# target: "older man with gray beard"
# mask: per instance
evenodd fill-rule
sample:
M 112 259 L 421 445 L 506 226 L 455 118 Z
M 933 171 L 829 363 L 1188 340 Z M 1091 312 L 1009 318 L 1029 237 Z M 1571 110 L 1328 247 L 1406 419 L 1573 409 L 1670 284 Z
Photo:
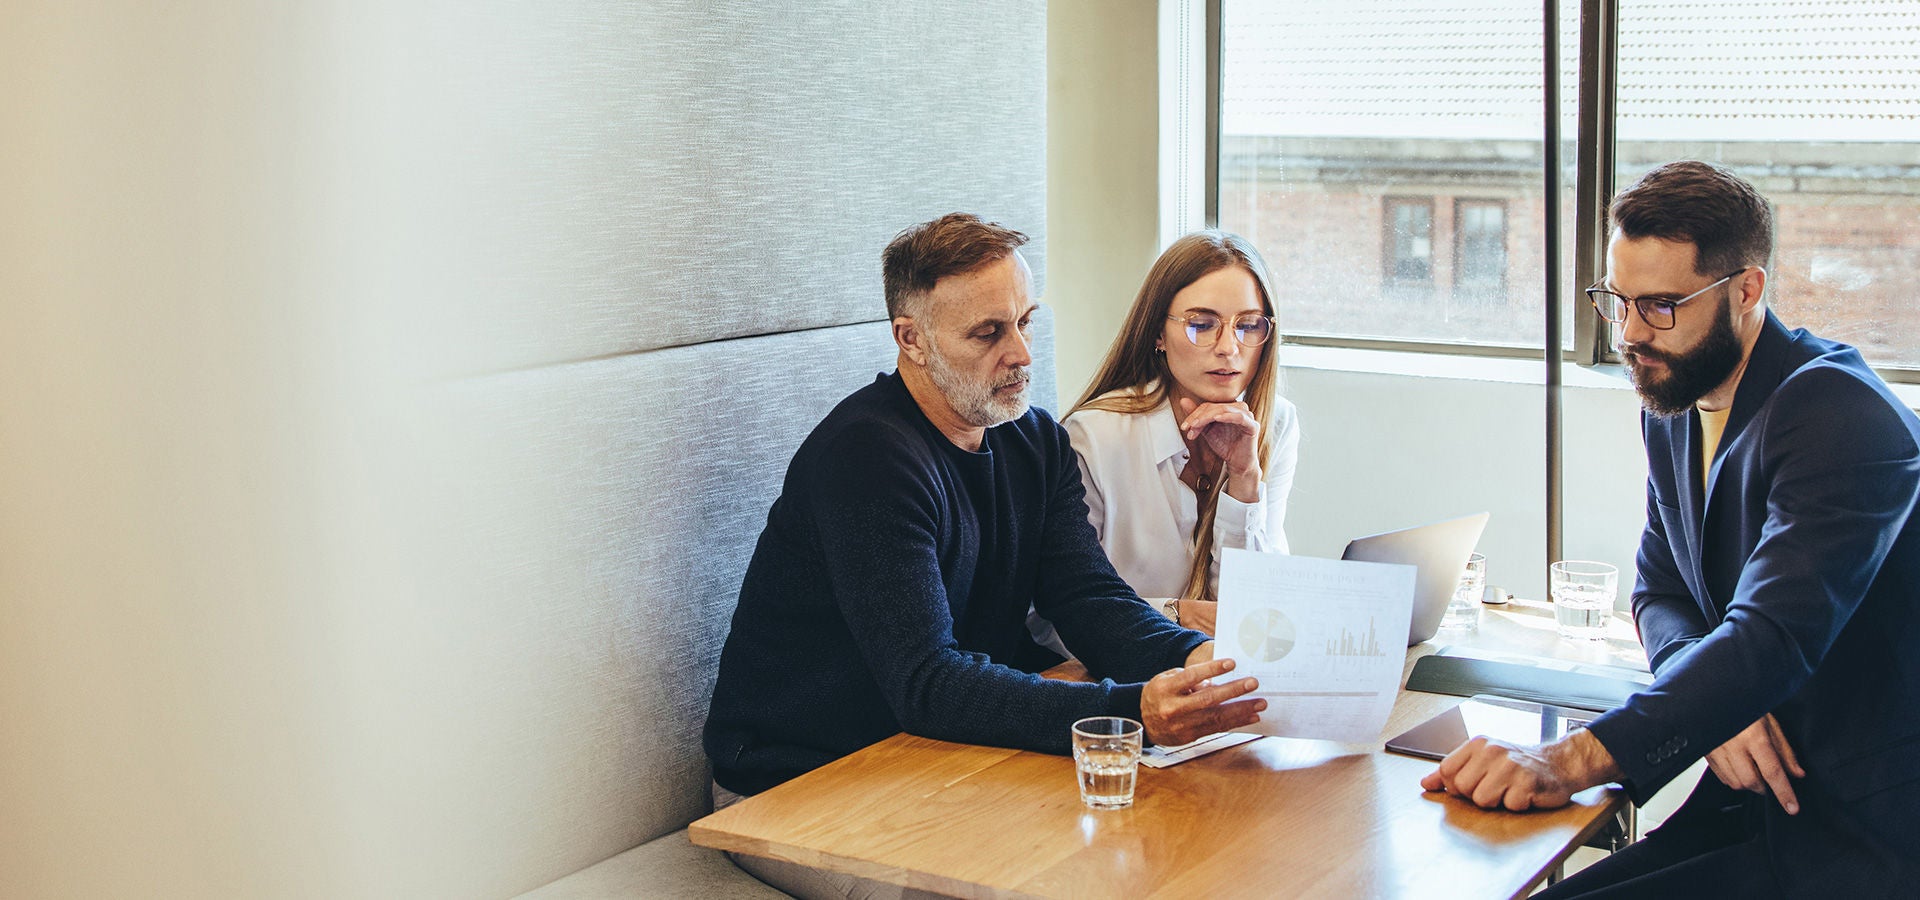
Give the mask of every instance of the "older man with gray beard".
M 846 398 L 819 424 L 796 453 L 747 571 L 724 651 L 704 737 L 719 807 L 769 788 L 901 731 L 938 739 L 1065 753 L 1073 721 L 1098 714 L 1139 718 L 1152 742 L 1175 744 L 1256 721 L 1265 701 L 1241 698 L 1256 686 L 1251 679 L 1211 681 L 1230 670 L 1230 661 L 1215 661 L 1206 635 L 1178 627 L 1145 604 L 1113 570 L 1090 526 L 1075 454 L 1061 425 L 1028 403 L 1031 322 L 1037 308 L 1020 248 L 1026 236 L 970 215 L 954 214 L 903 231 L 882 254 L 885 289 L 899 367 Z M 771 860 L 737 855 L 736 863 L 776 887 L 803 897 L 875 896 L 880 886 Z M 1034 644 L 1025 623 L 1030 605 L 1051 620 L 1098 682 L 1051 681 L 1033 673 L 1060 659 Z

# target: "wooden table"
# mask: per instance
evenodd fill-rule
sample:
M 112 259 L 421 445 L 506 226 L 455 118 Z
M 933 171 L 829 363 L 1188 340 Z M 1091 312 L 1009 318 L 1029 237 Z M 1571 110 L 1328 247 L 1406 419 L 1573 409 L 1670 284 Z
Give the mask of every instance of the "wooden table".
M 1141 768 L 1133 808 L 1095 813 L 1080 803 L 1072 758 L 897 735 L 692 824 L 694 844 L 785 860 L 963 897 L 1376 897 L 1465 898 L 1522 897 L 1627 803 L 1613 787 L 1590 788 L 1564 809 L 1516 814 L 1482 811 L 1458 799 L 1422 792 L 1417 781 L 1436 764 L 1382 751 L 1384 740 L 1455 704 L 1460 698 L 1402 691 L 1379 742 L 1352 744 L 1268 737 L 1164 769 Z M 1620 624 L 1607 641 L 1580 645 L 1558 639 L 1545 606 L 1517 601 L 1502 612 L 1489 607 L 1477 634 L 1448 633 L 1408 650 L 1406 665 L 1448 643 L 1645 667 L 1629 625 Z

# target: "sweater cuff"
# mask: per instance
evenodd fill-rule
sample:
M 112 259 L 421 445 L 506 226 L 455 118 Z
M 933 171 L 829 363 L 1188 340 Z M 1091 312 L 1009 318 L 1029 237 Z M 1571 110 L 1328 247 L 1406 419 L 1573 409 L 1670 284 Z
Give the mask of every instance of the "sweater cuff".
M 1171 661 L 1162 670 L 1185 667 L 1187 660 L 1196 649 L 1214 638 L 1202 632 L 1191 629 L 1186 629 L 1187 639 L 1184 643 L 1184 648 L 1179 651 L 1179 656 Z
M 1115 684 L 1108 694 L 1108 714 L 1142 721 L 1141 705 L 1144 689 L 1144 683 L 1135 683 L 1131 684 Z

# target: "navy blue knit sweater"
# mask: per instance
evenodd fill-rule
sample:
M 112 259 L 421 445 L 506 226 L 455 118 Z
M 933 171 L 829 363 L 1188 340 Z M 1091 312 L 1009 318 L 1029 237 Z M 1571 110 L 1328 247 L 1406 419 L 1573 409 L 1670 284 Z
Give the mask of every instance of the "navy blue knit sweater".
M 1056 752 L 1068 750 L 1070 723 L 1089 715 L 1139 716 L 1141 681 L 1182 663 L 1205 635 L 1176 626 L 1142 602 L 1111 567 L 1088 520 L 1077 462 L 1064 430 L 1043 410 L 988 430 L 978 453 L 954 446 L 920 411 L 897 374 L 881 376 L 840 403 L 799 447 L 749 565 L 724 649 L 703 741 L 719 785 L 738 793 L 754 794 L 901 731 L 938 739 Z M 1043 679 L 1030 671 L 1058 659 L 1034 646 L 1024 622 L 1031 602 L 1101 682 L 1071 683 Z

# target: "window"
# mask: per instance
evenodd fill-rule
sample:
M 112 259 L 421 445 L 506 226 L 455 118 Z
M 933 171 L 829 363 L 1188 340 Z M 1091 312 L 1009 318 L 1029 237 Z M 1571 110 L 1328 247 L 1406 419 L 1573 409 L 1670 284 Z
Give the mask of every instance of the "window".
M 1454 297 L 1460 302 L 1477 306 L 1485 306 L 1504 302 L 1506 268 L 1508 263 L 1507 248 L 1506 207 L 1502 201 L 1460 199 L 1455 202 L 1453 227 L 1455 235 L 1454 280 Z
M 1387 249 L 1385 277 L 1393 287 L 1418 292 L 1430 292 L 1432 281 L 1432 204 L 1430 200 L 1387 199 L 1385 244 Z
M 1537 0 L 1221 0 L 1217 191 L 1218 224 L 1252 238 L 1274 269 L 1280 326 L 1289 340 L 1380 339 L 1454 351 L 1541 347 L 1544 286 L 1541 8 Z M 1575 261 L 1600 259 L 1602 233 L 1576 248 L 1575 185 L 1587 182 L 1603 198 L 1659 163 L 1684 157 L 1716 160 L 1753 181 L 1776 205 L 1776 252 L 1770 287 L 1773 306 L 1787 323 L 1855 344 L 1878 366 L 1920 368 L 1920 172 L 1920 18 L 1909 0 L 1619 0 L 1616 32 L 1598 43 L 1613 50 L 1612 83 L 1595 82 L 1589 96 L 1614 98 L 1601 149 L 1576 146 L 1580 66 L 1579 3 L 1563 0 L 1560 9 L 1562 212 L 1561 316 L 1568 350 L 1582 321 Z
M 1775 206 L 1776 249 L 1769 290 L 1772 306 L 1787 324 L 1857 346 L 1869 361 L 1880 366 L 1920 367 L 1920 218 L 1920 14 L 1911 2 L 1780 0 L 1745 0 L 1737 4 L 1680 5 L 1649 0 L 1620 0 L 1615 178 L 1622 187 L 1662 162 L 1684 156 L 1717 161 L 1753 181 Z M 1735 11 L 1743 38 L 1729 32 L 1726 15 Z
M 1222 6 L 1218 211 L 1219 226 L 1244 234 L 1260 248 L 1274 270 L 1277 319 L 1289 339 L 1324 337 L 1410 341 L 1472 348 L 1542 346 L 1545 257 L 1536 240 L 1509 241 L 1505 234 L 1537 235 L 1543 211 L 1541 12 L 1537 0 L 1225 0 Z M 1573 134 L 1571 61 L 1564 81 L 1566 132 Z M 1563 231 L 1571 237 L 1571 199 L 1564 203 Z M 1562 300 L 1578 296 L 1569 273 Z M 1569 24 L 1578 6 L 1565 2 Z

